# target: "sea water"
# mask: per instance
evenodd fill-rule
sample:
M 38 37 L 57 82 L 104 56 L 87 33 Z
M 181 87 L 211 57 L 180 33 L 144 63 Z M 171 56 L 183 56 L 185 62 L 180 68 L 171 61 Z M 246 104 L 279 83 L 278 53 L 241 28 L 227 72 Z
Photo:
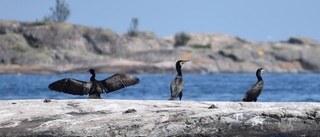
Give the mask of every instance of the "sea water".
M 185 82 L 184 87 L 182 100 L 203 101 L 240 101 L 248 89 L 258 81 L 254 73 L 220 73 L 218 74 L 183 74 L 184 82 Z M 258 99 L 259 102 L 320 102 L 320 73 L 308 73 L 300 74 L 282 73 L 278 74 L 270 73 L 263 73 L 262 75 L 265 85 L 263 90 Z M 88 98 L 88 95 L 82 96 L 68 94 L 49 90 L 48 85 L 57 80 L 64 78 L 72 78 L 84 81 L 89 81 L 91 74 L 68 74 L 46 75 L 7 74 L 2 74 L 0 77 L 0 100 L 25 99 L 83 99 Z M 102 99 L 146 100 L 167 100 L 170 96 L 170 84 L 175 75 L 176 74 L 130 74 L 140 78 L 140 83 L 134 86 L 130 86 L 107 94 L 102 94 Z M 102 80 L 112 75 L 98 73 L 95 79 Z

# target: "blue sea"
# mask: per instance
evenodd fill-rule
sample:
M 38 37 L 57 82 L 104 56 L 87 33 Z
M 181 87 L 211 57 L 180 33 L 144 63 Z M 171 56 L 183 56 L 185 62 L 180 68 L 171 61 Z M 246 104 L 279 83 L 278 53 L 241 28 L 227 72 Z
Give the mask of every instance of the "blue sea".
M 257 80 L 255 73 L 223 73 L 219 74 L 184 74 L 185 83 L 182 100 L 203 101 L 240 101 L 243 97 L 245 93 Z M 263 73 L 262 75 L 265 85 L 263 90 L 258 99 L 259 102 L 320 102 L 320 73 L 294 74 L 285 74 Z M 27 99 L 84 99 L 88 97 L 87 95 L 83 96 L 71 95 L 49 90 L 48 85 L 57 80 L 64 78 L 72 78 L 84 81 L 89 81 L 91 74 L 68 74 L 46 75 L 9 74 L 2 74 L 0 77 L 0 100 Z M 167 100 L 170 96 L 169 85 L 176 74 L 132 74 L 140 79 L 140 83 L 108 94 L 102 94 L 102 99 L 145 100 Z M 100 80 L 110 76 L 113 74 L 101 74 L 97 74 L 96 79 Z

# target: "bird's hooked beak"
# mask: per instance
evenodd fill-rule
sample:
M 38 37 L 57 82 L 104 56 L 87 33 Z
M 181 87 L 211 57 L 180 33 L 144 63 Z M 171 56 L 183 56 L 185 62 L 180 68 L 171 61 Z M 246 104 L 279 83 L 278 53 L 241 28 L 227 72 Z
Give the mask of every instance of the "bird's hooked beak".
M 261 70 L 261 74 L 262 73 L 267 70 L 264 68 Z
M 182 66 L 184 63 L 190 61 L 188 60 L 182 60 L 181 63 Z

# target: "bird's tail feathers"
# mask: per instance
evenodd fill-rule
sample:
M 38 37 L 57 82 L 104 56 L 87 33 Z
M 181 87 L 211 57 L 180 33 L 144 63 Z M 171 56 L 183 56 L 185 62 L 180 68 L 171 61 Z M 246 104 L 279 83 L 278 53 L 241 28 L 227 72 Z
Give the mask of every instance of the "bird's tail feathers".
M 175 100 L 175 97 L 171 97 L 167 100 Z

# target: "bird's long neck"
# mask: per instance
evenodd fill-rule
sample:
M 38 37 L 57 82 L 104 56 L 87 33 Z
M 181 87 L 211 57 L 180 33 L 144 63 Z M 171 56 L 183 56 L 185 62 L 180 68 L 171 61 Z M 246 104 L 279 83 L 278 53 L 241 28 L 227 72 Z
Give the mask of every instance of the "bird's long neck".
M 94 72 L 90 74 L 92 74 L 92 75 L 90 79 L 90 81 L 94 81 L 95 79 L 95 73 Z
M 181 66 L 180 65 L 176 65 L 176 70 L 178 74 L 176 75 L 178 76 L 182 76 Z
M 263 81 L 262 77 L 261 76 L 261 72 L 257 71 L 256 74 L 258 81 Z

